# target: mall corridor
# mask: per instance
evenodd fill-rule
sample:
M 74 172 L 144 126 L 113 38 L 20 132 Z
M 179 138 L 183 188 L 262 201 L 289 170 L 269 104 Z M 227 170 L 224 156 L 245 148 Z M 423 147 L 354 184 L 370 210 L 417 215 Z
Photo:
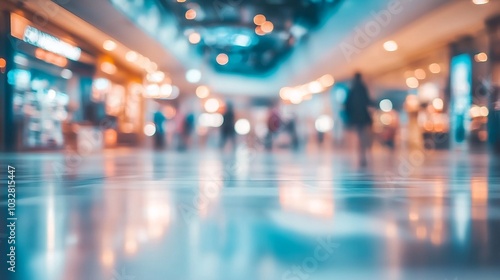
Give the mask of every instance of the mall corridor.
M 500 280 L 500 0 L 0 0 L 0 280 L 481 280 Z

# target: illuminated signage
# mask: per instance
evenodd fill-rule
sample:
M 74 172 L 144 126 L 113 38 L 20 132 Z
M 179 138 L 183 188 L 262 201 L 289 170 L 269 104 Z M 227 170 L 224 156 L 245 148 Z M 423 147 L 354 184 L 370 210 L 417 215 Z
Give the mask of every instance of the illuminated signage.
M 466 138 L 470 130 L 470 120 L 469 111 L 471 107 L 472 99 L 472 61 L 470 55 L 466 54 L 461 54 L 452 58 L 451 63 L 451 71 L 450 75 L 451 83 L 451 106 L 452 128 L 454 142 L 457 143 L 463 142 Z
M 31 26 L 27 26 L 24 32 L 23 37 L 23 41 L 43 49 L 62 56 L 75 61 L 79 61 L 81 54 L 81 49 L 77 47 L 71 45 L 63 41 L 58 38 L 43 32 Z

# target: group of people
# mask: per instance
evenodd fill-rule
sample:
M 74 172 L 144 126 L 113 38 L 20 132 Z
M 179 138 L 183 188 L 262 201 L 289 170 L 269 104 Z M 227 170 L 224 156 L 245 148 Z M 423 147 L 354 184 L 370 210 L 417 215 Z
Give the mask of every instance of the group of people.
M 347 118 L 346 122 L 348 127 L 352 128 L 356 132 L 358 140 L 358 152 L 359 164 L 363 167 L 367 165 L 368 161 L 368 156 L 371 134 L 372 119 L 370 111 L 370 107 L 375 105 L 370 98 L 367 87 L 363 81 L 361 73 L 356 73 L 344 105 Z M 264 140 L 265 146 L 267 150 L 271 150 L 273 146 L 273 141 L 280 132 L 285 132 L 289 134 L 291 141 L 291 147 L 297 149 L 299 145 L 299 138 L 297 134 L 295 117 L 293 116 L 286 121 L 280 116 L 278 108 L 274 107 L 269 112 L 267 119 L 267 133 Z M 225 111 L 222 116 L 224 120 L 220 128 L 220 148 L 224 149 L 229 141 L 233 148 L 236 146 L 236 133 L 235 128 L 236 116 L 232 102 L 227 102 Z M 179 149 L 185 149 L 190 141 L 191 135 L 195 127 L 195 117 L 194 113 L 189 113 L 180 117 L 180 122 L 178 126 L 178 134 L 180 138 L 179 145 Z M 165 125 L 166 119 L 161 110 L 159 105 L 153 117 L 156 128 L 155 139 L 154 143 L 156 148 L 163 148 L 166 144 Z
M 191 136 L 194 129 L 196 125 L 195 122 L 195 116 L 193 112 L 185 114 L 179 114 L 176 119 L 176 134 L 179 138 L 179 142 L 178 149 L 182 150 L 187 148 L 187 147 L 191 141 Z M 153 122 L 155 126 L 154 141 L 154 147 L 158 149 L 162 149 L 166 147 L 166 125 L 167 119 L 161 109 L 163 108 L 158 104 L 153 116 Z

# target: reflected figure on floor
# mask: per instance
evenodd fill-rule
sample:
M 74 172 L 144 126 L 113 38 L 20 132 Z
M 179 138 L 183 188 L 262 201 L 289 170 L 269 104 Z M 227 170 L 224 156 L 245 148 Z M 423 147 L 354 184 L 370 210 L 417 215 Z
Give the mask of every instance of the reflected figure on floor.
M 155 148 L 160 149 L 165 147 L 166 138 L 165 127 L 166 118 L 162 112 L 161 110 L 162 106 L 158 104 L 155 112 L 153 117 L 153 121 L 155 125 L 156 131 L 154 135 L 154 144 Z
M 236 135 L 234 125 L 235 127 L 235 115 L 233 105 L 231 102 L 227 102 L 226 109 L 223 115 L 223 123 L 221 126 L 221 143 L 220 145 L 221 149 L 224 149 L 228 140 L 232 143 L 232 149 L 236 149 Z
M 297 119 L 295 114 L 292 114 L 289 120 L 287 121 L 286 125 L 286 129 L 291 139 L 291 148 L 294 150 L 298 150 L 299 146 L 299 137 L 297 131 Z
M 273 138 L 275 137 L 279 130 L 282 122 L 278 107 L 275 107 L 270 110 L 267 121 L 267 128 L 268 130 L 265 141 L 265 146 L 267 150 L 271 150 L 273 145 Z
M 371 142 L 371 134 L 372 118 L 369 109 L 373 104 L 372 100 L 370 99 L 368 90 L 362 79 L 362 75 L 359 72 L 355 74 L 353 82 L 347 98 L 345 102 L 345 107 L 348 125 L 355 129 L 358 140 L 358 149 L 359 163 L 361 167 L 365 167 L 367 164 L 367 155 L 369 151 L 369 147 Z

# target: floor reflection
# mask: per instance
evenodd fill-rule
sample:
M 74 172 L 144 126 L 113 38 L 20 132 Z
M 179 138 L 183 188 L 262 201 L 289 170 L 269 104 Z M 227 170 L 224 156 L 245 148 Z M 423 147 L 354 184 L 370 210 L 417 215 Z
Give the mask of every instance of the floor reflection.
M 500 274 L 500 243 L 495 236 L 500 236 L 500 171 L 491 166 L 498 163 L 482 155 L 459 155 L 441 152 L 426 156 L 425 163 L 396 181 L 390 181 L 384 172 L 398 173 L 398 161 L 384 161 L 390 165 L 375 165 L 364 171 L 355 169 L 348 154 L 340 152 L 334 155 L 285 153 L 267 154 L 238 148 L 235 155 L 210 152 L 189 153 L 128 151 L 89 156 L 83 159 L 70 176 L 48 172 L 45 166 L 50 162 L 65 163 L 64 155 L 22 155 L 6 158 L 18 166 L 20 180 L 19 185 L 19 258 L 22 265 L 16 279 L 194 279 L 330 279 L 334 277 L 345 279 L 492 279 Z M 322 247 L 327 254 L 316 254 Z

